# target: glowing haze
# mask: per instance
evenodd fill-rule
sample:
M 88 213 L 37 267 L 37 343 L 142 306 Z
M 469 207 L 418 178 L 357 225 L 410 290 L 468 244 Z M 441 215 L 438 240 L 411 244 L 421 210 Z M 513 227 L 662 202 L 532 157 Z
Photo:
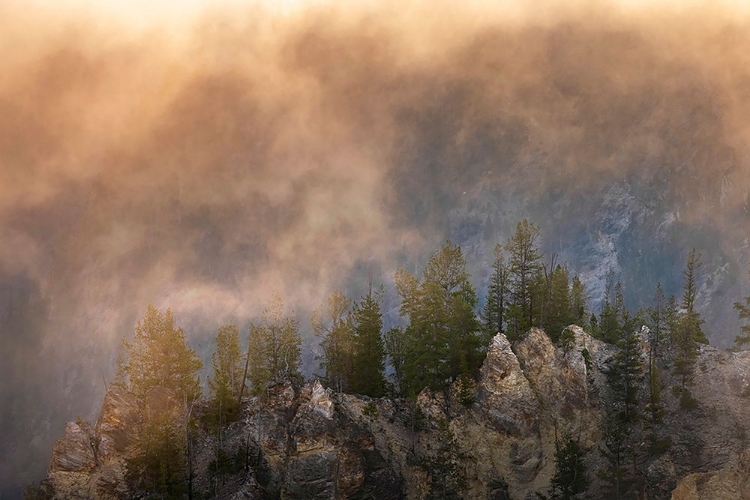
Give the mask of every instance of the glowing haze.
M 509 220 L 530 214 L 565 247 L 563 227 L 584 231 L 594 202 L 615 183 L 633 186 L 655 228 L 675 219 L 680 228 L 668 240 L 716 251 L 737 276 L 747 267 L 750 206 L 750 17 L 740 3 L 660 2 L 469 2 L 460 9 L 447 2 L 275 2 L 127 2 L 82 0 L 66 3 L 36 0 L 4 2 L 0 8 L 0 310 L 4 351 L 0 387 L 0 420 L 5 440 L 0 442 L 0 484 L 16 487 L 44 472 L 51 441 L 76 413 L 94 416 L 121 337 L 126 336 L 147 304 L 173 308 L 195 344 L 206 346 L 217 326 L 229 320 L 244 324 L 262 309 L 271 291 L 279 291 L 298 312 L 310 311 L 334 288 L 366 280 L 361 266 L 376 266 L 385 281 L 396 266 L 419 263 L 442 239 L 464 235 L 453 221 L 484 206 Z M 508 222 L 497 225 L 488 244 L 507 236 Z M 720 292 L 740 291 L 736 278 Z

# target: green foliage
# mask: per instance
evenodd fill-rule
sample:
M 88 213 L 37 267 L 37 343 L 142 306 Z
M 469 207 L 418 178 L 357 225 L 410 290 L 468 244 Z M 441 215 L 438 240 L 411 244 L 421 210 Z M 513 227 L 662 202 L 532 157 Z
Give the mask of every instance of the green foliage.
M 574 318 L 571 312 L 571 306 L 569 286 L 569 274 L 567 266 L 557 265 L 551 273 L 550 282 L 550 295 L 548 301 L 548 309 L 546 323 L 544 327 L 553 342 L 557 340 L 564 328 L 574 322 Z
M 571 318 L 572 322 L 584 328 L 586 327 L 587 311 L 587 298 L 584 286 L 577 275 L 572 279 L 570 299 Z
M 657 285 L 653 300 L 653 305 L 648 311 L 648 324 L 651 336 L 650 339 L 652 350 L 657 348 L 663 337 L 663 331 L 665 327 L 666 315 L 666 299 L 660 283 L 657 283 Z
M 202 365 L 194 351 L 187 346 L 182 329 L 175 327 L 171 310 L 162 313 L 149 305 L 145 317 L 137 324 L 133 342 L 123 342 L 124 349 L 119 362 L 117 383 L 132 392 L 138 400 L 139 418 L 133 454 L 128 461 L 128 477 L 132 484 L 144 490 L 156 493 L 164 498 L 178 498 L 185 492 L 189 482 L 189 470 L 190 464 L 188 459 L 190 410 L 193 403 L 201 394 L 197 373 Z
M 498 333 L 505 333 L 505 323 L 506 319 L 505 315 L 508 304 L 509 284 L 509 270 L 505 262 L 504 250 L 501 244 L 496 244 L 494 250 L 493 273 L 491 276 L 487 294 L 487 300 L 481 314 L 482 323 L 484 334 L 484 343 L 488 344 L 494 335 Z
M 385 351 L 384 342 L 381 334 L 383 325 L 380 305 L 376 297 L 370 293 L 353 306 L 352 321 L 354 329 L 354 343 L 355 347 L 354 368 L 351 381 L 351 388 L 353 392 L 373 397 L 382 397 L 386 391 L 386 382 L 384 377 L 385 363 Z
M 551 480 L 550 499 L 555 500 L 572 500 L 585 493 L 589 485 L 589 481 L 585 459 L 585 451 L 577 440 L 567 437 L 561 441 L 555 441 L 555 471 Z
M 166 388 L 192 402 L 201 396 L 200 384 L 196 374 L 203 366 L 196 354 L 186 343 L 183 330 L 175 327 L 172 313 L 169 309 L 163 314 L 149 304 L 145 317 L 136 325 L 134 338 L 132 342 L 123 341 L 123 357 L 119 359 L 118 374 L 119 383 L 123 384 L 143 402 L 151 389 L 159 387 Z
M 599 338 L 605 342 L 612 344 L 616 344 L 619 339 L 620 333 L 620 326 L 617 317 L 616 310 L 608 300 L 605 300 L 599 320 Z
M 647 440 L 650 454 L 655 455 L 667 450 L 671 442 L 669 438 L 664 439 L 660 438 L 660 431 L 664 423 L 663 419 L 665 411 L 661 396 L 661 385 L 658 373 L 658 368 L 655 357 L 651 356 L 649 362 L 649 401 L 645 409 L 645 417 L 644 428 L 647 432 Z
M 301 341 L 298 322 L 292 316 L 285 316 L 283 302 L 280 297 L 274 297 L 271 306 L 264 311 L 259 322 L 251 324 L 249 333 L 248 352 L 248 357 L 250 368 L 250 378 L 253 394 L 262 394 L 269 383 L 277 383 L 287 379 L 302 378 L 299 370 Z
M 692 394 L 687 388 L 683 388 L 680 392 L 680 396 L 679 403 L 680 409 L 687 411 L 696 410 L 699 406 L 699 404 Z
M 223 449 L 219 449 L 215 458 L 209 462 L 208 469 L 209 478 L 213 481 L 223 476 L 236 474 L 240 472 L 244 469 L 246 460 L 246 453 L 244 449 L 240 447 L 232 454 L 227 453 Z
M 640 355 L 640 345 L 637 335 L 631 330 L 627 331 L 619 343 L 612 365 L 607 372 L 608 381 L 612 391 L 612 407 L 618 420 L 624 424 L 629 424 L 638 419 L 638 391 L 642 370 Z
M 176 402 L 168 400 L 169 395 L 152 393 L 151 401 L 147 405 L 139 426 L 136 443 L 136 451 L 132 457 L 127 460 L 127 477 L 129 482 L 139 488 L 156 494 L 163 498 L 180 498 L 187 492 L 188 478 L 187 444 L 185 428 L 186 424 L 183 420 Z
M 374 402 L 370 401 L 364 406 L 363 410 L 363 414 L 368 417 L 371 418 L 376 418 L 378 414 L 378 409 Z
M 693 317 L 687 314 L 682 314 L 679 322 L 673 372 L 680 377 L 680 384 L 683 389 L 692 384 L 695 364 L 698 355 L 697 348 L 694 338 L 694 334 L 696 326 Z
M 750 295 L 744 298 L 745 303 L 737 302 L 733 304 L 734 309 L 738 310 L 739 320 L 750 321 Z M 735 342 L 738 347 L 741 347 L 750 344 L 750 324 L 745 324 L 740 327 L 741 335 L 735 336 Z
M 631 430 L 616 417 L 608 414 L 605 424 L 605 431 L 600 452 L 604 460 L 601 468 L 597 474 L 602 481 L 607 498 L 618 499 L 628 498 L 628 493 L 636 482 L 630 466 L 633 457 L 634 451 L 628 439 Z
M 242 355 L 239 337 L 239 328 L 235 325 L 228 324 L 219 328 L 216 339 L 216 350 L 212 356 L 212 362 L 213 376 L 208 379 L 208 383 L 210 398 L 210 411 L 218 425 L 235 420 L 239 417 L 239 395 L 244 384 L 243 376 Z
M 688 255 L 686 265 L 683 271 L 683 287 L 682 312 L 678 314 L 676 318 L 669 318 L 676 323 L 671 325 L 674 329 L 673 336 L 675 348 L 674 373 L 680 377 L 680 384 L 682 391 L 681 402 L 687 388 L 692 382 L 697 354 L 697 342 L 708 343 L 701 329 L 702 319 L 694 307 L 697 294 L 697 282 L 696 271 L 702 264 L 694 248 Z M 689 397 L 686 401 L 686 408 L 690 406 Z
M 590 372 L 592 368 L 592 362 L 591 355 L 587 348 L 585 348 L 580 351 L 583 358 L 588 373 L 589 372 Z
M 591 334 L 594 338 L 600 339 L 602 338 L 600 324 L 599 326 L 599 321 L 595 313 L 591 313 L 589 320 L 589 330 Z
M 354 373 L 355 341 L 355 330 L 350 317 L 351 302 L 341 291 L 334 291 L 328 301 L 327 319 L 323 320 L 317 311 L 313 316 L 313 330 L 321 339 L 321 346 L 323 350 L 321 361 L 321 366 L 325 371 L 324 383 L 338 392 L 349 391 Z
M 405 392 L 405 386 L 403 380 L 403 372 L 406 355 L 406 336 L 403 330 L 399 328 L 392 328 L 384 334 L 384 349 L 386 354 L 389 358 L 394 370 L 393 377 L 395 380 L 395 389 L 397 394 L 401 394 Z
M 461 374 L 476 374 L 481 362 L 481 347 L 480 326 L 474 314 L 477 298 L 466 271 L 466 262 L 459 247 L 448 242 L 430 258 L 421 281 L 403 269 L 396 272 L 396 286 L 402 298 L 401 313 L 409 317 L 409 323 L 403 334 L 403 344 L 400 351 L 402 372 L 400 376 L 402 388 L 407 394 L 416 394 L 425 387 L 437 390 L 444 389 Z
M 572 349 L 575 345 L 575 335 L 572 329 L 566 328 L 562 333 L 559 338 L 559 344 L 563 351 L 567 352 Z M 588 351 L 585 352 L 588 354 Z
M 465 375 L 460 378 L 459 383 L 459 401 L 462 405 L 467 407 L 472 405 L 475 402 L 476 398 L 477 385 L 474 379 L 466 375 Z
M 508 271 L 512 302 L 516 309 L 509 318 L 508 338 L 512 340 L 519 338 L 532 326 L 532 286 L 534 278 L 541 268 L 542 255 L 537 246 L 537 240 L 539 236 L 539 228 L 524 218 L 523 220 L 517 224 L 516 231 L 506 244 L 505 247 L 509 254 Z
M 445 422 L 442 422 L 438 440 L 439 447 L 434 454 L 421 458 L 419 464 L 427 473 L 430 478 L 430 488 L 425 498 L 432 500 L 446 500 L 453 499 L 457 500 L 463 498 L 463 493 L 467 486 L 466 476 L 462 463 L 467 457 L 460 449 L 457 441 Z

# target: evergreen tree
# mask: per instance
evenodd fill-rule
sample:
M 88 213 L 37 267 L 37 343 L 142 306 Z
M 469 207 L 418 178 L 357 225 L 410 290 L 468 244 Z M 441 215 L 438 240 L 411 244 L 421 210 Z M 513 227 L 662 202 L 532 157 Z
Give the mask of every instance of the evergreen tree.
M 514 339 L 525 333 L 531 327 L 533 318 L 532 303 L 532 281 L 541 268 L 542 255 L 537 246 L 537 240 L 539 236 L 539 228 L 524 218 L 517 226 L 515 234 L 508 241 L 505 247 L 509 254 L 508 271 L 512 302 L 516 307 L 512 327 L 508 333 L 509 338 Z
M 598 339 L 602 339 L 603 337 L 601 332 L 601 328 L 599 324 L 599 320 L 596 315 L 596 314 L 592 312 L 589 318 L 589 324 L 590 332 L 593 337 Z
M 314 331 L 321 339 L 321 345 L 323 352 L 321 366 L 325 371 L 325 383 L 330 387 L 339 392 L 350 391 L 354 368 L 355 346 L 355 331 L 350 318 L 351 302 L 341 291 L 334 291 L 328 301 L 328 316 L 325 322 L 317 311 L 313 316 L 312 322 Z
M 666 301 L 664 293 L 660 283 L 657 283 L 657 285 L 653 300 L 653 305 L 648 312 L 651 350 L 650 357 L 653 358 L 656 349 L 663 338 L 663 332 L 665 325 L 665 318 L 666 314 L 665 310 L 666 306 Z
M 357 393 L 374 397 L 380 397 L 385 394 L 386 384 L 384 376 L 384 344 L 381 336 L 382 326 L 382 315 L 379 302 L 370 291 L 359 303 L 354 305 L 352 318 L 355 334 L 355 350 L 354 371 L 352 377 L 352 390 Z
M 655 358 L 651 358 L 649 369 L 649 401 L 645 409 L 646 419 L 645 425 L 650 454 L 657 454 L 663 451 L 669 446 L 670 440 L 661 438 L 659 432 L 664 422 L 663 419 L 665 411 L 661 396 L 661 383 L 659 379 L 658 368 Z
M 504 250 L 501 244 L 497 244 L 494 249 L 493 273 L 490 279 L 487 294 L 487 300 L 481 315 L 485 336 L 484 343 L 489 344 L 492 337 L 496 334 L 505 332 L 505 312 L 507 307 L 508 295 L 509 291 L 508 287 L 509 271 L 505 261 Z
M 645 427 L 648 433 L 649 451 L 653 453 L 660 453 L 668 442 L 659 438 L 659 431 L 663 423 L 664 409 L 661 396 L 661 383 L 659 377 L 656 353 L 664 334 L 668 306 L 660 283 L 657 284 L 653 300 L 653 306 L 648 310 L 649 325 L 649 351 L 648 368 L 649 390 L 649 401 L 645 409 L 646 418 Z
M 123 342 L 123 354 L 119 361 L 117 384 L 131 391 L 136 396 L 139 418 L 133 454 L 128 460 L 128 478 L 136 486 L 159 495 L 163 498 L 179 498 L 190 484 L 189 441 L 189 422 L 192 403 L 202 395 L 197 374 L 202 365 L 195 353 L 186 343 L 183 330 L 175 326 L 171 310 L 162 313 L 152 306 L 148 306 L 145 317 L 136 326 L 133 342 Z
M 551 481 L 550 500 L 570 500 L 578 498 L 587 490 L 589 483 L 585 459 L 585 452 L 577 440 L 568 437 L 560 441 L 556 440 L 555 447 L 555 471 Z
M 630 431 L 629 427 L 623 423 L 617 415 L 608 412 L 606 416 L 602 445 L 599 450 L 604 460 L 602 467 L 597 474 L 604 483 L 604 490 L 608 494 L 607 498 L 617 500 L 626 498 L 635 481 L 630 468 L 633 456 L 633 448 L 629 441 Z
M 618 313 L 617 306 L 612 304 L 612 289 L 614 285 L 614 276 L 611 271 L 606 275 L 605 285 L 604 298 L 601 312 L 597 323 L 598 327 L 594 333 L 597 338 L 605 342 L 612 344 L 616 344 L 619 340 L 621 330 L 621 326 L 618 317 Z
M 164 314 L 149 304 L 145 317 L 135 327 L 135 336 L 132 342 L 123 341 L 124 357 L 120 360 L 118 368 L 118 379 L 143 402 L 150 390 L 157 387 L 165 388 L 177 394 L 181 399 L 184 395 L 190 402 L 200 398 L 201 392 L 199 380 L 196 374 L 201 369 L 202 364 L 195 353 L 186 343 L 183 330 L 174 326 L 173 314 L 169 308 Z
M 747 321 L 750 320 L 750 295 L 745 298 L 745 305 L 740 302 L 735 302 L 733 306 L 738 311 L 739 319 Z M 740 326 L 741 334 L 735 337 L 735 342 L 738 347 L 740 347 L 750 343 L 750 324 Z
M 532 277 L 529 289 L 530 291 L 530 304 L 531 326 L 548 330 L 548 317 L 552 290 L 551 289 L 551 272 L 547 271 L 546 265 L 541 265 L 539 269 Z
M 396 393 L 403 395 L 406 391 L 406 387 L 404 381 L 404 365 L 406 357 L 406 339 L 405 332 L 400 328 L 391 328 L 384 334 L 384 347 L 385 353 L 390 359 L 391 364 L 393 368 L 393 377 L 395 384 Z
M 226 422 L 231 421 L 239 416 L 239 397 L 243 383 L 242 366 L 242 355 L 239 337 L 239 328 L 235 325 L 229 324 L 219 328 L 216 339 L 216 350 L 212 357 L 213 377 L 209 378 L 208 383 L 212 412 L 216 415 L 219 426 Z
M 416 393 L 426 386 L 440 390 L 460 375 L 468 374 L 475 375 L 481 362 L 481 339 L 479 335 L 480 327 L 474 312 L 477 300 L 475 291 L 469 281 L 465 260 L 459 247 L 448 242 L 430 258 L 421 281 L 406 271 L 400 269 L 396 274 L 396 286 L 402 298 L 401 313 L 409 317 L 409 324 L 404 333 L 406 345 L 404 352 L 402 381 L 409 393 Z
M 684 281 L 682 307 L 684 311 L 684 317 L 685 326 L 688 330 L 687 334 L 695 342 L 707 344 L 708 341 L 700 326 L 705 322 L 700 315 L 695 309 L 695 301 L 697 297 L 697 279 L 696 272 L 703 265 L 700 256 L 693 247 L 689 254 L 683 274 L 683 283 Z
M 250 328 L 248 346 L 248 363 L 250 367 L 250 380 L 253 394 L 260 394 L 265 390 L 269 383 L 276 383 L 289 379 L 302 378 L 299 369 L 301 340 L 297 321 L 292 317 L 284 315 L 284 308 L 282 299 L 277 296 L 273 298 L 271 306 L 262 312 L 261 321 L 251 324 Z
M 586 327 L 587 298 L 584 286 L 577 275 L 572 279 L 570 304 L 571 308 L 571 317 L 573 322 L 582 327 Z
M 694 367 L 697 357 L 697 342 L 706 342 L 706 338 L 701 329 L 702 319 L 694 307 L 697 294 L 697 282 L 696 271 L 702 264 L 694 248 L 689 254 L 683 274 L 683 292 L 682 309 L 676 327 L 676 348 L 674 364 L 674 373 L 680 377 L 681 405 L 684 408 L 692 406 L 694 401 L 687 388 L 692 382 Z
M 621 330 L 621 326 L 619 323 L 617 316 L 617 310 L 606 297 L 604 302 L 598 323 L 599 339 L 610 344 L 615 344 L 618 342 Z
M 569 287 L 569 275 L 567 266 L 557 265 L 551 275 L 551 292 L 548 307 L 547 323 L 545 328 L 553 342 L 556 342 L 564 328 L 565 328 L 575 321 L 571 313 L 571 305 Z
M 420 461 L 420 465 L 427 473 L 430 479 L 430 488 L 425 498 L 427 500 L 459 500 L 463 498 L 463 493 L 467 486 L 466 474 L 461 462 L 468 458 L 461 450 L 455 437 L 446 422 L 441 422 L 438 438 L 438 447 L 435 454 L 423 457 Z
M 614 291 L 614 303 L 613 305 L 618 324 L 622 325 L 624 322 L 625 316 L 628 312 L 625 303 L 623 287 L 622 283 L 619 281 L 615 284 Z
M 617 417 L 623 424 L 630 424 L 636 421 L 639 416 L 638 411 L 638 391 L 642 370 L 640 355 L 640 344 L 637 334 L 633 331 L 631 322 L 627 327 L 618 345 L 619 349 L 615 355 L 612 365 L 607 373 L 608 382 L 612 390 L 612 407 L 616 412 Z

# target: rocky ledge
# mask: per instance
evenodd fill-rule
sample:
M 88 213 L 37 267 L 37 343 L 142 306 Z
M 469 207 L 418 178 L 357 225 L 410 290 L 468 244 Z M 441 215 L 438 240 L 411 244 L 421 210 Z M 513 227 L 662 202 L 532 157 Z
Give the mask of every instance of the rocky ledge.
M 463 498 L 519 499 L 536 498 L 535 492 L 546 492 L 553 474 L 555 442 L 560 435 L 573 436 L 583 445 L 592 482 L 587 498 L 601 498 L 601 486 L 595 473 L 601 464 L 600 447 L 603 431 L 606 370 L 617 349 L 592 338 L 578 327 L 570 327 L 574 341 L 565 348 L 554 345 L 543 331 L 534 329 L 513 345 L 500 333 L 492 341 L 477 384 L 469 393 L 456 382 L 450 390 L 437 393 L 425 390 L 413 401 L 334 393 L 315 381 L 298 388 L 287 382 L 269 388 L 265 397 L 245 399 L 241 418 L 221 431 L 222 446 L 227 455 L 244 457 L 242 465 L 218 480 L 211 470 L 217 447 L 216 433 L 202 431 L 195 446 L 194 489 L 205 497 L 230 499 L 271 498 L 295 499 L 370 498 L 385 499 L 424 498 L 437 482 L 450 480 L 454 471 L 462 477 Z M 748 454 L 741 454 L 748 446 L 750 365 L 748 355 L 706 348 L 702 349 L 696 368 L 694 394 L 700 405 L 688 415 L 676 410 L 677 400 L 665 390 L 668 419 L 663 427 L 672 440 L 672 447 L 643 466 L 653 486 L 649 498 L 669 498 L 680 478 L 686 477 L 674 492 L 674 499 L 746 498 Z M 132 451 L 135 410 L 132 396 L 117 389 L 108 390 L 97 425 L 80 422 L 68 424 L 65 436 L 55 445 L 47 478 L 42 485 L 43 496 L 53 499 L 125 499 L 139 496 L 127 483 L 126 460 Z M 738 480 L 728 490 L 739 496 L 720 496 L 718 486 L 734 478 Z M 738 464 L 720 472 L 711 472 L 728 463 Z M 664 385 L 674 382 L 665 374 Z

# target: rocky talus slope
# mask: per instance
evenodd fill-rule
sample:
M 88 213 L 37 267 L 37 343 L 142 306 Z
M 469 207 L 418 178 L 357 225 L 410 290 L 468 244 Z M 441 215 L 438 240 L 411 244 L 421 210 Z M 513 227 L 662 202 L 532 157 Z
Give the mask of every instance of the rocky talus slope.
M 617 349 L 594 339 L 577 327 L 570 327 L 576 339 L 567 349 L 554 346 L 545 333 L 535 328 L 513 346 L 502 334 L 493 338 L 476 387 L 463 388 L 457 383 L 443 394 L 424 390 L 415 401 L 382 398 L 377 399 L 331 392 L 316 381 L 301 387 L 281 383 L 269 389 L 265 398 L 250 398 L 243 404 L 243 417 L 221 431 L 222 446 L 229 456 L 243 456 L 243 465 L 218 479 L 210 471 L 217 451 L 217 433 L 202 431 L 194 448 L 194 490 L 201 498 L 366 499 L 424 498 L 432 487 L 459 477 L 463 498 L 536 499 L 535 492 L 547 492 L 554 469 L 555 438 L 570 436 L 579 440 L 586 450 L 591 485 L 585 498 L 604 498 L 596 472 L 602 465 L 600 453 L 607 394 L 605 372 Z M 639 466 L 648 485 L 641 497 L 674 499 L 748 498 L 747 488 L 750 417 L 750 354 L 721 351 L 706 346 L 701 349 L 692 390 L 699 404 L 694 409 L 677 411 L 678 400 L 668 389 L 663 392 L 668 416 L 661 431 L 673 444 L 660 455 L 645 456 Z M 133 429 L 138 414 L 131 396 L 119 389 L 109 389 L 96 425 L 85 422 L 69 423 L 64 437 L 55 444 L 48 475 L 40 490 L 49 499 L 118 499 L 139 497 L 126 481 L 126 459 L 132 453 Z M 665 364 L 663 382 L 667 387 L 674 383 Z M 644 358 L 649 346 L 643 341 Z

